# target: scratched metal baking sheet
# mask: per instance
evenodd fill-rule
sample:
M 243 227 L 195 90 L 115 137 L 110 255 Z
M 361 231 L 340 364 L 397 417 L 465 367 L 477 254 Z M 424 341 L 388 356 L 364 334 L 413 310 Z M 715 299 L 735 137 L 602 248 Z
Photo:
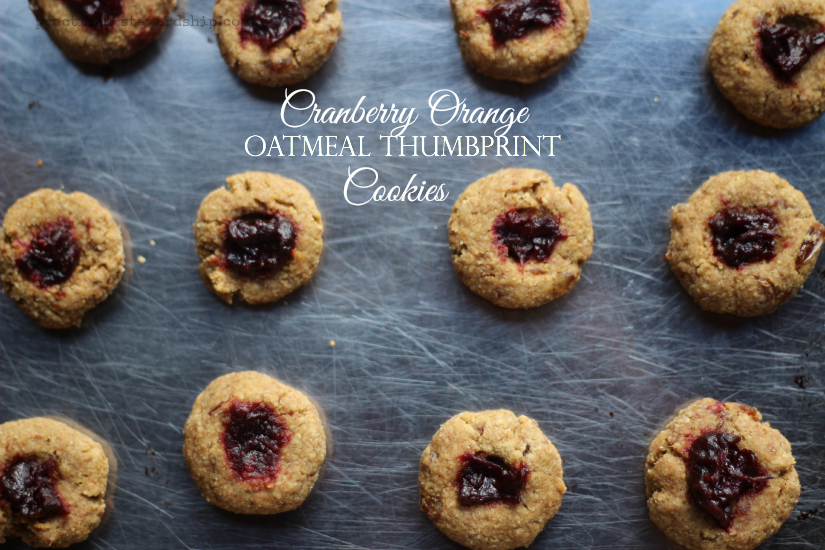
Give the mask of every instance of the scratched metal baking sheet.
M 120 214 L 131 238 L 130 274 L 106 303 L 94 311 L 81 329 L 58 333 L 39 329 L 0 295 L 0 421 L 45 414 L 65 415 L 108 439 L 119 462 L 113 514 L 103 527 L 78 548 L 307 549 L 454 549 L 417 508 L 418 456 L 440 424 L 458 411 L 504 407 L 536 419 L 561 452 L 568 488 L 561 509 L 533 545 L 540 549 L 674 549 L 647 518 L 642 469 L 651 436 L 680 404 L 704 396 L 753 404 L 792 442 L 803 489 L 801 500 L 785 527 L 762 548 L 797 550 L 825 547 L 825 273 L 821 262 L 797 297 L 772 316 L 742 320 L 704 314 L 681 289 L 663 258 L 669 234 L 667 212 L 715 172 L 756 168 L 778 172 L 806 194 L 819 218 L 825 218 L 825 120 L 793 132 L 763 131 L 739 116 L 716 91 L 706 69 L 708 40 L 727 3 L 715 1 L 592 0 L 593 17 L 586 42 L 558 75 L 534 86 L 505 85 L 475 75 L 460 59 L 447 0 L 341 0 L 345 31 L 329 62 L 305 83 L 323 108 L 386 103 L 415 107 L 420 116 L 409 135 L 490 135 L 493 128 L 480 125 L 436 127 L 427 118 L 427 99 L 436 89 L 451 88 L 473 107 L 530 107 L 530 120 L 510 133 L 561 135 L 553 158 L 385 158 L 379 138 L 391 125 L 312 125 L 292 131 L 279 120 L 282 93 L 242 84 L 225 66 L 209 28 L 178 25 L 138 56 L 106 71 L 76 65 L 65 58 L 37 26 L 24 0 L 2 0 L 0 12 L 0 212 L 16 199 L 42 186 L 89 192 Z M 306 503 L 294 512 L 267 518 L 237 517 L 206 504 L 191 481 L 181 456 L 182 428 L 195 396 L 216 376 L 246 368 L 268 373 L 313 395 L 325 412 L 333 444 L 321 478 Z M 548 170 L 558 183 L 575 182 L 590 202 L 595 234 L 594 252 L 574 292 L 548 306 L 528 311 L 505 311 L 492 306 L 465 289 L 452 272 L 445 228 L 453 201 L 468 183 L 507 165 Z M 326 220 L 325 250 L 319 271 L 308 286 L 272 307 L 226 306 L 208 292 L 199 278 L 191 226 L 201 199 L 227 176 L 245 170 L 269 170 L 295 178 L 310 188 Z M 243 150 L 247 136 L 295 134 L 364 135 L 370 158 L 250 158 Z M 342 196 L 347 168 L 374 167 L 383 184 L 404 184 L 413 173 L 450 191 L 446 202 L 349 205 Z M 210 0 L 190 0 L 178 10 L 191 21 L 211 14 Z

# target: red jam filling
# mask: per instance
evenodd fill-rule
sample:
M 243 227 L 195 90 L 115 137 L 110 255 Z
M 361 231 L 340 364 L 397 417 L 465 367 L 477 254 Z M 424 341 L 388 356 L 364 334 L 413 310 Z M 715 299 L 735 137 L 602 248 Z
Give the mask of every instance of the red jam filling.
M 564 20 L 564 12 L 560 0 L 505 0 L 498 3 L 489 10 L 479 10 L 480 15 L 490 24 L 493 41 L 496 46 L 501 46 L 511 39 L 522 37 L 533 29 L 557 26 Z
M 221 436 L 221 440 L 230 469 L 233 475 L 242 481 L 250 482 L 269 482 L 274 481 L 279 471 L 281 450 L 292 439 L 292 434 L 283 418 L 268 404 L 259 402 L 255 403 L 233 400 L 225 410 L 224 430 Z
M 300 0 L 255 0 L 244 5 L 241 15 L 240 37 L 242 42 L 249 40 L 256 42 L 263 50 L 269 50 L 282 39 L 305 26 L 306 22 L 303 5 Z
M 43 288 L 62 283 L 69 279 L 74 272 L 79 262 L 81 250 L 74 232 L 74 224 L 69 218 L 62 218 L 55 221 L 44 224 L 35 229 L 31 241 L 27 244 L 24 252 L 16 259 L 15 264 L 25 279 Z
M 775 248 L 775 242 L 778 235 L 776 228 L 777 220 L 775 216 L 768 208 L 746 209 L 741 209 L 733 207 L 726 207 L 711 218 L 708 223 L 712 235 L 711 240 L 715 256 L 730 267 L 739 267 L 753 263 L 772 260 L 776 255 Z
M 112 30 L 116 24 L 118 19 L 123 15 L 123 4 L 122 0 L 63 0 L 73 13 L 77 15 L 86 27 L 100 34 L 104 34 Z
M 296 226 L 288 216 L 274 211 L 274 213 L 253 213 L 234 219 L 227 224 L 224 253 L 227 267 L 245 275 L 268 274 L 282 267 L 292 258 L 297 239 Z
M 513 209 L 505 213 L 499 215 L 493 223 L 494 244 L 499 250 L 503 260 L 508 256 L 518 262 L 521 266 L 530 261 L 546 261 L 551 255 L 557 243 L 566 239 L 568 235 L 560 226 L 560 220 L 557 216 L 548 215 L 536 217 L 534 211 Z
M 728 530 L 734 521 L 736 503 L 746 495 L 758 493 L 765 488 L 770 477 L 760 465 L 754 452 L 738 447 L 742 437 L 716 429 L 696 438 L 689 450 L 687 481 L 690 492 L 695 501 L 714 518 L 720 527 Z
M 777 23 L 761 25 L 758 30 L 759 44 L 759 52 L 763 60 L 778 79 L 787 81 L 800 72 L 814 54 L 820 50 L 825 44 L 825 27 L 819 26 L 812 29 L 810 27 L 817 24 L 804 18 L 790 18 L 786 21 L 792 24 Z
M 11 506 L 13 513 L 27 520 L 45 520 L 58 515 L 66 516 L 69 512 L 57 489 L 58 476 L 56 461 L 51 458 L 41 462 L 35 456 L 19 456 L 5 467 L 0 478 L 0 493 L 5 501 Z
M 527 480 L 529 471 L 526 465 L 522 463 L 513 469 L 504 460 L 496 456 L 489 456 L 484 453 L 473 454 L 469 452 L 461 456 L 462 468 L 458 475 L 457 481 L 459 489 L 458 501 L 465 506 L 469 506 L 492 503 L 498 503 L 517 504 L 521 502 L 521 494 Z

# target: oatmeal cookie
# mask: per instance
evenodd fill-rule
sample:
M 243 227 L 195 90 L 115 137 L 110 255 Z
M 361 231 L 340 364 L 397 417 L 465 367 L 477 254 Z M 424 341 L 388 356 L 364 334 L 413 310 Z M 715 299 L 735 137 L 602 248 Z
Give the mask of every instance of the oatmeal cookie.
M 99 64 L 106 64 L 113 60 L 129 57 L 156 39 L 163 31 L 167 23 L 167 17 L 176 4 L 175 0 L 29 0 L 29 5 L 39 23 L 47 32 L 56 45 L 70 58 L 76 61 Z
M 529 545 L 559 509 L 566 488 L 562 480 L 562 464 L 557 450 L 541 431 L 536 421 L 505 410 L 491 410 L 477 413 L 465 412 L 458 414 L 442 425 L 422 454 L 419 477 L 420 507 L 442 532 L 455 541 L 474 550 L 506 550 Z
M 124 272 L 124 252 L 121 232 L 111 213 L 93 198 L 81 192 L 68 194 L 48 189 L 41 189 L 18 200 L 7 210 L 0 233 L 0 281 L 7 295 L 15 301 L 21 310 L 42 326 L 48 328 L 67 328 L 79 325 L 85 313 L 106 299 L 118 284 Z
M 464 60 L 477 71 L 493 78 L 531 84 L 557 72 L 584 40 L 588 29 L 590 14 L 589 0 L 450 0 L 460 47 Z
M 569 183 L 558 189 L 550 177 L 542 171 L 527 169 L 503 169 L 470 185 L 456 200 L 449 223 L 449 240 L 454 268 L 459 277 L 472 291 L 499 306 L 509 308 L 528 308 L 543 305 L 569 292 L 579 280 L 582 265 L 592 255 L 593 233 L 588 205 L 578 188 Z
M 229 511 L 242 514 L 275 514 L 295 509 L 306 499 L 317 479 L 326 454 L 326 438 L 318 411 L 304 394 L 265 375 L 254 371 L 228 374 L 217 378 L 198 396 L 185 426 L 183 452 L 190 474 L 208 502 Z
M 676 205 L 671 212 L 671 238 L 667 253 L 671 268 L 683 286 L 699 305 L 707 311 L 745 316 L 755 316 L 771 313 L 794 296 L 813 270 L 825 235 L 825 228 L 816 220 L 804 195 L 775 174 L 762 171 L 731 171 L 714 176 L 702 185 L 685 204 Z
M 200 258 L 199 271 L 207 287 L 226 302 L 232 303 L 235 298 L 253 304 L 276 301 L 308 282 L 317 269 L 323 245 L 323 225 L 321 216 L 309 192 L 299 183 L 275 174 L 263 172 L 247 172 L 227 178 L 228 189 L 219 187 L 202 201 L 194 228 L 198 254 Z
M 34 547 L 63 548 L 86 539 L 99 524 L 106 508 L 105 497 L 109 471 L 109 463 L 101 445 L 89 437 L 61 422 L 47 418 L 33 418 L 0 424 L 0 521 L 0 545 L 9 537 L 19 537 L 27 544 Z
M 221 53 L 228 66 L 247 82 L 269 86 L 284 86 L 302 81 L 318 70 L 329 57 L 337 42 L 342 30 L 342 20 L 337 0 L 217 0 L 214 8 L 215 28 Z
M 720 21 L 712 39 L 709 55 L 709 66 L 719 90 L 742 114 L 760 124 L 777 128 L 795 128 L 817 119 L 825 110 L 825 54 L 821 51 L 825 41 L 825 0 L 739 0 L 731 5 Z
M 777 532 L 792 511 L 800 494 L 800 487 L 789 442 L 776 429 L 772 429 L 755 408 L 735 403 L 726 403 L 707 398 L 696 401 L 681 411 L 651 443 L 645 469 L 648 506 L 651 519 L 669 538 L 691 550 L 751 550 Z

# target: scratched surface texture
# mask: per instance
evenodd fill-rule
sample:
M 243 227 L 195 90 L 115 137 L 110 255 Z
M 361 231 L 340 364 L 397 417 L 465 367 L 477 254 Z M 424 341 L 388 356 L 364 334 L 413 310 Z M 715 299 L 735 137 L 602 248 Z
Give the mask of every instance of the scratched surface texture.
M 510 86 L 479 77 L 464 65 L 458 51 L 447 0 L 341 0 L 345 32 L 327 65 L 306 82 L 322 107 L 351 107 L 364 94 L 366 106 L 389 103 L 415 107 L 420 116 L 410 135 L 490 135 L 493 129 L 482 125 L 435 127 L 428 119 L 427 98 L 435 89 L 452 88 L 472 107 L 530 107 L 531 119 L 512 134 L 561 134 L 554 158 L 384 158 L 378 136 L 391 126 L 309 125 L 297 131 L 283 127 L 279 114 L 283 92 L 246 86 L 224 65 L 209 28 L 174 26 L 156 44 L 108 72 L 76 65 L 63 56 L 36 23 L 23 0 L 0 2 L 0 212 L 37 187 L 87 191 L 119 213 L 131 238 L 130 272 L 113 296 L 77 330 L 50 332 L 33 325 L 6 297 L 0 297 L 0 421 L 45 414 L 65 415 L 108 439 L 119 461 L 114 510 L 108 522 L 78 549 L 190 548 L 195 549 L 455 549 L 417 508 L 419 455 L 441 423 L 460 411 L 503 407 L 535 418 L 562 454 L 567 487 L 561 509 L 533 545 L 539 549 L 675 549 L 647 518 L 642 470 L 649 441 L 671 413 L 689 400 L 706 396 L 752 404 L 791 440 L 804 492 L 794 514 L 764 549 L 819 550 L 825 546 L 825 331 L 825 277 L 823 260 L 797 297 L 772 316 L 743 320 L 704 314 L 682 290 L 663 258 L 669 236 L 668 210 L 713 174 L 730 169 L 758 168 L 777 172 L 806 194 L 819 218 L 825 218 L 825 120 L 793 132 L 766 132 L 745 121 L 718 94 L 705 67 L 709 38 L 727 3 L 714 1 L 593 0 L 591 29 L 585 43 L 558 76 L 533 86 Z M 309 499 L 296 511 L 267 519 L 233 516 L 205 503 L 187 473 L 181 454 L 182 427 L 195 397 L 215 376 L 247 368 L 263 371 L 306 391 L 324 408 L 333 443 L 323 473 Z M 574 292 L 550 305 L 530 311 L 503 311 L 470 293 L 452 273 L 446 227 L 452 203 L 468 183 L 506 166 L 536 167 L 578 185 L 590 202 L 595 232 L 595 250 Z M 273 307 L 226 306 L 208 292 L 199 278 L 191 226 L 201 199 L 229 174 L 264 169 L 295 178 L 310 188 L 326 221 L 325 250 L 319 271 L 309 285 Z M 249 158 L 242 148 L 247 135 L 364 135 L 371 158 Z M 412 174 L 449 190 L 446 202 L 347 205 L 342 194 L 349 167 L 373 166 L 385 185 L 404 185 Z M 192 17 L 210 16 L 210 0 L 190 0 L 178 10 Z

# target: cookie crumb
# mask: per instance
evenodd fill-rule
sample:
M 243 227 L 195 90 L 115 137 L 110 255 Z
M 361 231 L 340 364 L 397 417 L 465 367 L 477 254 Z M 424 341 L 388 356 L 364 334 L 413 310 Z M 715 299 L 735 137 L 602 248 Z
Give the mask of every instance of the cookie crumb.
M 42 159 L 38 159 L 37 161 L 37 165 L 38 167 L 42 167 L 43 166 L 43 162 Z
M 146 259 L 144 256 L 140 255 L 136 257 L 138 258 L 137 259 L 138 263 L 142 264 L 146 263 Z
M 156 246 L 156 244 L 157 244 L 155 240 L 150 240 L 149 243 L 151 246 Z
M 331 348 L 332 347 L 335 347 L 336 343 L 334 340 L 330 340 L 329 344 Z

